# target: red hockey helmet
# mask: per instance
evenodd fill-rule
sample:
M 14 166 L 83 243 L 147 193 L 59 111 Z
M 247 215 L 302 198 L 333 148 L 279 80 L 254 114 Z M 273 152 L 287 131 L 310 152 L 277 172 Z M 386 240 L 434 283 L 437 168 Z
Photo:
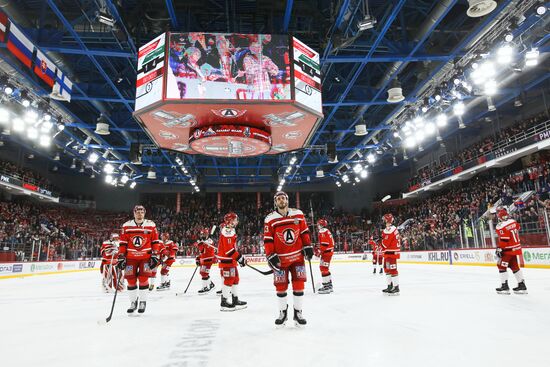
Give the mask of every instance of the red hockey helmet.
M 237 214 L 233 212 L 228 212 L 224 217 L 224 223 L 227 225 L 236 225 L 238 222 L 238 216 Z
M 325 228 L 328 226 L 328 223 L 326 219 L 325 219 L 322 218 L 317 221 L 317 225 L 320 227 Z
M 500 207 L 497 209 L 497 213 L 496 213 L 499 220 L 506 220 L 509 216 L 507 209 L 504 207 Z
M 383 218 L 384 222 L 389 223 L 393 223 L 394 219 L 393 215 L 389 213 L 385 213 L 387 214 L 384 214 Z
M 205 227 L 204 227 L 202 228 L 201 228 L 199 233 L 200 237 L 205 238 L 207 238 L 209 234 L 209 229 Z M 225 216 L 224 219 L 225 221 Z

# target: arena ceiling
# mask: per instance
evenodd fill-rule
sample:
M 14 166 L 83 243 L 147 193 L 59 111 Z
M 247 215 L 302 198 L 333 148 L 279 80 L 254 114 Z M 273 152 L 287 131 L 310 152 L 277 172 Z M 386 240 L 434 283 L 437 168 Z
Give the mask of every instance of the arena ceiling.
M 34 146 L 29 140 L 10 135 L 1 139 L 15 141 L 46 158 L 49 166 L 81 174 L 103 176 L 102 166 L 110 162 L 119 176 L 124 172 L 138 183 L 179 184 L 191 188 L 190 182 L 202 187 L 263 185 L 276 185 L 284 178 L 284 187 L 325 181 L 336 182 L 345 171 L 351 172 L 358 163 L 370 174 L 406 166 L 412 157 L 439 144 L 435 135 L 405 150 L 403 128 L 418 115 L 431 122 L 440 114 L 448 114 L 448 124 L 436 131 L 444 138 L 456 133 L 459 125 L 452 106 L 462 100 L 467 110 L 461 118 L 466 126 L 487 114 L 487 96 L 477 88 L 469 92 L 454 80 L 467 81 L 472 64 L 493 56 L 507 33 L 513 35 L 514 62 L 499 67 L 496 78 L 499 87 L 490 100 L 499 110 L 509 108 L 517 97 L 527 98 L 540 92 L 550 74 L 544 61 L 549 50 L 548 13 L 537 14 L 540 5 L 548 10 L 548 3 L 535 0 L 499 0 L 494 10 L 480 18 L 467 16 L 468 7 L 477 4 L 477 11 L 492 4 L 490 0 L 297 0 L 216 0 L 160 1 L 103 0 L 89 1 L 61 0 L 0 0 L 0 7 L 18 27 L 74 81 L 71 103 L 48 101 L 49 92 L 4 47 L 0 48 L 0 66 L 5 75 L 2 80 L 39 97 L 35 106 L 51 109 L 66 128 L 55 136 L 54 143 L 49 149 Z M 133 117 L 136 76 L 137 49 L 166 30 L 175 31 L 292 34 L 319 52 L 321 57 L 324 118 L 305 149 L 280 155 L 249 158 L 220 158 L 198 155 L 185 155 L 157 149 Z M 133 164 L 129 159 L 131 142 L 144 146 L 142 165 Z M 405 99 L 396 103 L 388 103 L 388 91 L 398 79 Z M 533 47 L 539 51 L 539 65 L 528 69 L 524 64 L 524 57 Z M 94 131 L 99 117 L 110 126 L 110 135 L 96 135 Z M 373 27 L 362 30 L 357 26 L 368 16 L 377 20 Z M 86 160 L 92 150 L 101 156 L 93 166 Z M 355 135 L 356 125 L 366 125 L 367 135 Z M 329 160 L 326 148 L 336 146 L 336 159 Z M 156 180 L 146 179 L 151 166 L 156 174 Z M 100 21 L 101 15 L 111 18 L 113 25 Z M 2 104 L 20 102 L 4 96 Z M 359 168 L 355 177 L 363 180 Z M 316 177 L 322 169 L 324 177 Z M 60 152 L 60 160 L 53 159 Z M 289 170 L 293 156 L 295 162 Z

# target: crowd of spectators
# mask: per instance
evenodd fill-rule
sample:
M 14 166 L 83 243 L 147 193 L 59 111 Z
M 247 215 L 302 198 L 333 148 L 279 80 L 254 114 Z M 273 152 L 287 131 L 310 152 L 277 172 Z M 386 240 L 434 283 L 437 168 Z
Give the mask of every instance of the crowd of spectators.
M 528 166 L 518 170 L 507 168 L 492 171 L 464 182 L 458 182 L 426 198 L 412 200 L 406 204 L 388 208 L 382 208 L 374 213 L 374 217 L 378 218 L 386 211 L 391 211 L 397 218 L 396 223 L 402 223 L 408 219 L 413 219 L 407 227 L 401 231 L 404 248 L 414 250 L 444 248 L 460 246 L 461 240 L 473 243 L 473 226 L 483 226 L 478 220 L 486 221 L 486 217 L 482 217 L 500 198 L 502 205 L 514 205 L 517 209 L 512 215 L 521 223 L 523 232 L 541 232 L 544 227 L 543 217 L 540 210 L 550 208 L 550 161 L 546 154 L 541 154 Z M 536 192 L 525 202 L 516 199 L 517 195 L 527 191 Z
M 13 177 L 22 181 L 45 189 L 58 194 L 60 190 L 47 179 L 35 171 L 21 167 L 9 161 L 1 160 L 0 163 L 0 173 Z
M 425 182 L 436 176 L 460 166 L 472 160 L 482 156 L 490 152 L 495 149 L 496 144 L 511 143 L 516 135 L 523 133 L 528 129 L 545 121 L 548 120 L 548 114 L 544 112 L 527 119 L 523 119 L 515 122 L 511 126 L 500 131 L 492 136 L 483 138 L 464 149 L 459 152 L 447 154 L 443 160 L 433 162 L 419 169 L 416 175 L 409 179 L 409 187 Z

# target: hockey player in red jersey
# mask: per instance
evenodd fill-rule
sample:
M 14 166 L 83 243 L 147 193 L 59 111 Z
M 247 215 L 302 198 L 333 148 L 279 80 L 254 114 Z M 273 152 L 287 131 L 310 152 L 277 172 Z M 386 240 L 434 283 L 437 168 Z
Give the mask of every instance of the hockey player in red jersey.
M 113 289 L 118 285 L 120 291 L 123 286 L 121 281 L 119 285 L 119 275 L 116 266 L 119 241 L 119 233 L 112 233 L 109 240 L 103 242 L 100 250 L 102 258 L 100 269 L 102 276 L 102 285 L 105 292 L 108 292 Z
M 161 274 L 161 284 L 157 288 L 158 291 L 166 290 L 170 290 L 170 278 L 169 273 L 171 267 L 175 261 L 177 253 L 179 249 L 177 244 L 169 238 L 169 233 L 162 233 L 162 242 L 164 245 L 164 251 L 160 253 L 162 257 Z
M 382 233 L 382 238 L 381 245 L 383 253 L 384 265 L 384 269 L 387 281 L 387 288 L 383 290 L 383 292 L 391 295 L 398 295 L 400 291 L 399 288 L 399 280 L 397 266 L 397 261 L 400 257 L 400 243 L 398 230 L 393 224 L 394 219 L 393 215 L 388 213 L 383 216 L 383 220 L 385 223 L 385 227 Z
M 145 312 L 148 292 L 148 281 L 152 271 L 160 262 L 158 251 L 159 245 L 159 239 L 155 223 L 152 221 L 145 219 L 145 208 L 141 205 L 136 205 L 133 211 L 134 219 L 126 222 L 122 228 L 120 238 L 120 243 L 118 255 L 118 265 L 120 269 L 124 269 L 126 279 L 128 283 L 127 289 L 131 303 L 130 307 L 126 312 L 133 313 L 137 308 L 139 313 Z M 138 283 L 139 285 L 139 298 L 138 295 Z M 138 307 L 138 299 L 139 301 L 139 310 Z
M 330 231 L 327 227 L 329 223 L 324 219 L 319 219 L 317 222 L 318 233 L 320 265 L 320 270 L 322 277 L 323 286 L 318 291 L 319 294 L 328 294 L 333 292 L 333 286 L 331 276 L 329 269 L 330 264 L 334 251 L 334 240 Z
M 149 291 L 153 291 L 155 287 L 155 283 L 158 269 L 162 265 L 165 252 L 165 246 L 163 241 L 159 241 L 158 246 L 158 252 L 160 262 L 153 268 L 151 270 L 151 275 L 149 278 Z
M 221 311 L 233 311 L 246 308 L 248 303 L 238 299 L 238 294 L 239 275 L 238 273 L 237 264 L 242 267 L 246 265 L 246 261 L 244 257 L 236 248 L 237 241 L 236 228 L 238 224 L 238 218 L 237 214 L 230 212 L 224 216 L 224 222 L 220 231 L 219 243 L 216 257 L 218 259 L 220 271 L 223 281 L 221 300 Z
M 275 321 L 276 326 L 280 327 L 286 323 L 288 316 L 287 293 L 290 276 L 292 280 L 294 304 L 294 320 L 297 326 L 302 326 L 308 324 L 302 314 L 302 307 L 306 274 L 305 259 L 309 260 L 313 257 L 314 251 L 312 246 L 308 227 L 303 212 L 297 209 L 289 208 L 288 195 L 280 190 L 274 197 L 275 210 L 266 217 L 264 223 L 264 241 L 265 253 L 269 265 L 274 271 L 274 283 L 279 303 L 279 316 Z
M 496 289 L 497 293 L 502 294 L 510 294 L 510 289 L 508 285 L 508 277 L 507 268 L 511 269 L 518 283 L 517 287 L 513 288 L 513 291 L 518 294 L 526 294 L 527 290 L 521 268 L 519 262 L 519 257 L 522 253 L 519 235 L 520 225 L 512 218 L 510 218 L 506 208 L 499 208 L 496 213 L 499 221 L 496 227 L 496 231 L 498 236 L 498 247 L 496 250 L 496 255 L 498 259 L 497 265 L 500 275 L 502 286 Z
M 379 239 L 378 236 L 371 236 L 368 243 L 371 247 L 372 251 L 373 263 L 373 274 L 377 274 L 377 264 L 380 268 L 379 273 L 382 274 L 383 272 L 383 264 L 382 247 L 376 242 L 380 240 Z
M 215 260 L 215 252 L 216 248 L 213 241 L 209 236 L 209 231 L 207 227 L 200 230 L 199 236 L 199 240 L 194 244 L 198 249 L 199 254 L 196 259 L 196 265 L 200 267 L 200 273 L 202 280 L 202 288 L 198 292 L 199 295 L 204 295 L 209 293 L 215 286 L 210 277 L 210 270 Z

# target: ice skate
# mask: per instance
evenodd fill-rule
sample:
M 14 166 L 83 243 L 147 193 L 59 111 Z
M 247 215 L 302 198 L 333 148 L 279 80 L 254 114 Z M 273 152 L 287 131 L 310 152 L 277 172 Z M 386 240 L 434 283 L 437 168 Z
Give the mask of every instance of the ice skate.
M 399 286 L 394 286 L 396 287 L 392 287 L 387 293 L 388 295 L 393 296 L 398 296 L 400 293 Z
M 522 282 L 518 283 L 518 286 L 514 288 L 513 289 L 514 293 L 517 294 L 527 294 L 527 288 L 523 280 Z
M 132 314 L 130 313 L 134 313 L 134 312 L 138 307 L 138 301 L 136 300 L 131 302 L 131 306 L 127 309 L 127 313 Z
M 277 328 L 281 328 L 284 327 L 288 318 L 288 304 L 285 310 L 280 310 L 279 313 L 279 317 L 275 320 L 275 324 Z
M 235 310 L 239 310 L 247 308 L 247 302 L 239 300 L 239 298 L 235 296 L 232 296 L 232 305 L 234 306 Z
M 220 311 L 227 312 L 235 311 L 235 305 L 228 303 L 226 298 L 222 296 L 221 299 Z
M 506 282 L 502 283 L 501 287 L 495 289 L 498 294 L 502 294 L 509 295 L 510 293 L 510 291 L 507 280 Z
M 331 281 L 330 283 L 325 283 L 318 291 L 319 294 L 328 294 L 333 292 L 333 289 Z
M 142 314 L 143 313 L 145 312 L 146 306 L 146 301 L 140 301 L 139 304 L 138 313 Z
M 302 312 L 303 311 L 294 309 L 294 318 L 295 326 L 300 327 L 306 326 L 307 322 L 305 318 L 303 318 Z

